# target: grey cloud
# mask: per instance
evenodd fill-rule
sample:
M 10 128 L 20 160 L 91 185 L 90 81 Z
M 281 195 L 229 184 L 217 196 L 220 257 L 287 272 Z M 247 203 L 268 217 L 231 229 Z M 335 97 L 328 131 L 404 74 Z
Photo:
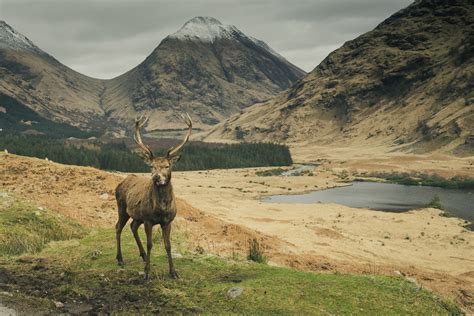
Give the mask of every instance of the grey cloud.
M 265 41 L 289 60 L 308 72 L 333 50 L 349 40 L 371 29 L 395 12 L 409 4 L 411 0 L 300 0 L 296 1 L 280 0 L 203 0 L 199 1 L 187 0 L 76 0 L 0 0 L 0 17 L 29 38 L 36 44 L 65 64 L 78 71 L 93 77 L 108 78 L 122 74 L 140 63 L 159 43 L 163 38 L 179 29 L 188 19 L 199 15 L 212 16 L 227 24 L 233 24 L 245 33 Z

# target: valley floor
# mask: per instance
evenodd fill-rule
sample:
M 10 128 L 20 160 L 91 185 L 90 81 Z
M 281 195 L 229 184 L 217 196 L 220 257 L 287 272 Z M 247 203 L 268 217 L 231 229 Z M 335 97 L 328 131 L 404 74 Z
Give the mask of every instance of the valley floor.
M 407 172 L 434 173 L 440 176 L 449 178 L 455 176 L 474 177 L 474 156 L 466 157 L 460 157 L 452 156 L 440 153 L 426 154 L 408 154 L 398 151 L 391 147 L 371 145 L 353 145 L 345 147 L 309 145 L 301 144 L 291 147 L 291 151 L 294 161 L 301 163 L 322 163 L 322 166 L 333 170 L 344 169 L 351 171 L 364 172 L 362 171 Z
M 260 177 L 255 175 L 256 169 L 224 170 L 214 170 L 206 172 L 190 172 L 175 174 L 176 193 L 194 206 L 227 222 L 245 227 L 268 236 L 265 245 L 273 263 L 311 271 L 334 271 L 356 273 L 401 274 L 427 287 L 451 297 L 472 308 L 474 293 L 473 283 L 474 279 L 474 233 L 463 228 L 464 220 L 440 216 L 441 211 L 431 208 L 419 209 L 404 213 L 377 212 L 372 210 L 351 208 L 336 204 L 303 204 L 263 203 L 259 197 L 266 195 L 296 193 L 343 185 L 347 185 L 338 177 L 338 172 L 326 165 L 316 169 L 314 176 L 278 177 Z M 234 249 L 226 249 L 229 254 Z M 213 248 L 212 242 L 208 247 Z
M 263 246 L 272 265 L 287 266 L 308 271 L 339 272 L 400 276 L 452 299 L 469 311 L 474 309 L 474 261 L 471 256 L 474 251 L 474 233 L 465 229 L 461 219 L 441 217 L 439 210 L 429 208 L 402 213 L 387 213 L 347 207 L 335 204 L 266 204 L 259 199 L 264 195 L 296 193 L 348 184 L 341 180 L 340 171 L 344 169 L 377 171 L 410 170 L 425 172 L 435 171 L 446 177 L 457 174 L 473 176 L 472 160 L 440 156 L 380 155 L 365 159 L 347 150 L 331 151 L 310 152 L 304 150 L 295 154 L 298 162 L 316 162 L 321 164 L 312 176 L 283 177 L 279 176 L 261 177 L 254 173 L 265 168 L 182 172 L 173 172 L 173 183 L 179 200 L 177 226 L 189 240 L 192 248 L 199 249 L 225 257 L 246 254 L 249 239 L 257 238 Z M 2 154 L 0 161 L 1 168 L 7 171 L 2 181 L 2 189 L 27 198 L 42 206 L 72 218 L 87 226 L 110 227 L 115 223 L 116 215 L 113 189 L 124 175 L 99 171 L 94 169 L 65 166 L 42 160 Z

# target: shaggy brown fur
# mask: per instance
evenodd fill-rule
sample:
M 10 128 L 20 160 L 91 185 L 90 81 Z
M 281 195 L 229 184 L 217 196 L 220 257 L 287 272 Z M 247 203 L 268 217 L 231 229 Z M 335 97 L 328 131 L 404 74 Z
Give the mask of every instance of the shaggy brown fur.
M 143 144 L 140 136 L 139 129 L 145 124 L 146 120 L 138 119 L 135 122 L 135 133 L 134 138 L 141 151 L 146 162 L 150 165 L 152 173 L 151 178 L 141 177 L 131 175 L 124 179 L 117 187 L 115 191 L 118 208 L 118 220 L 116 225 L 117 261 L 120 266 L 124 265 L 121 249 L 121 233 L 129 218 L 132 218 L 131 229 L 138 246 L 140 255 L 145 262 L 145 278 L 149 278 L 150 266 L 150 257 L 152 246 L 152 229 L 154 225 L 160 224 L 162 231 L 164 243 L 168 258 L 170 275 L 174 278 L 179 278 L 175 270 L 171 254 L 171 245 L 170 240 L 171 224 L 177 214 L 175 198 L 171 181 L 171 171 L 173 163 L 179 159 L 179 152 L 188 140 L 192 129 L 192 122 L 188 114 L 185 121 L 189 128 L 186 136 L 182 143 L 176 147 L 170 149 L 165 157 L 154 157 L 150 148 Z M 138 228 L 144 223 L 147 240 L 147 251 L 146 254 L 138 234 Z

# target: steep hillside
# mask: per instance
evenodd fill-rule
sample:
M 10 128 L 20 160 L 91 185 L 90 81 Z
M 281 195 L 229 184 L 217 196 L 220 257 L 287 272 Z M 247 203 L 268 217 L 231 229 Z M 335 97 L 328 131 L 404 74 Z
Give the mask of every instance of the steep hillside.
M 39 120 L 31 120 L 29 116 L 24 116 L 20 114 L 32 110 L 45 119 L 77 126 L 83 129 L 96 128 L 104 113 L 100 106 L 100 93 L 103 89 L 103 85 L 100 80 L 90 78 L 76 72 L 62 64 L 36 46 L 28 39 L 16 31 L 4 22 L 0 20 L 0 121 L 3 128 L 14 128 L 11 124 L 28 125 L 32 130 L 36 127 L 40 131 L 45 124 Z M 11 106 L 14 102 L 16 112 L 10 111 Z M 41 124 L 38 128 L 36 124 Z
M 187 22 L 178 32 L 166 37 L 145 61 L 129 72 L 107 83 L 106 98 L 107 109 L 113 117 L 127 121 L 132 113 L 144 111 L 151 112 L 151 121 L 148 128 L 182 128 L 182 122 L 174 117 L 176 112 L 186 110 L 195 118 L 197 127 L 204 127 L 215 124 L 246 107 L 252 104 L 266 100 L 274 96 L 279 92 L 289 87 L 305 73 L 274 52 L 264 43 L 247 36 L 233 26 L 224 25 L 215 19 L 207 17 L 197 17 Z
M 112 80 L 98 80 L 80 74 L 63 65 L 4 22 L 0 22 L 0 122 L 5 120 L 11 123 L 12 118 L 6 118 L 10 114 L 4 103 L 13 101 L 36 112 L 44 118 L 57 122 L 66 123 L 88 130 L 105 130 L 123 133 L 123 129 L 128 129 L 133 118 L 146 111 L 151 117 L 147 129 L 163 129 L 182 128 L 182 121 L 174 114 L 188 110 L 195 122 L 195 127 L 202 128 L 214 125 L 251 104 L 267 100 L 288 87 L 304 75 L 303 71 L 291 64 L 261 41 L 245 35 L 233 26 L 223 24 L 213 18 L 197 17 L 188 22 L 177 32 L 165 38 L 146 60 L 132 70 Z M 16 117 L 12 120 L 21 124 L 22 117 Z M 40 124 L 34 121 L 30 124 Z
M 395 146 L 399 149 L 420 152 L 440 149 L 458 154 L 472 154 L 474 149 L 474 4 L 470 1 L 451 1 L 424 0 L 416 2 L 387 19 L 373 30 L 347 43 L 332 53 L 308 75 L 283 94 L 268 102 L 250 107 L 241 115 L 234 116 L 211 131 L 205 139 L 260 140 L 325 145 L 374 145 Z

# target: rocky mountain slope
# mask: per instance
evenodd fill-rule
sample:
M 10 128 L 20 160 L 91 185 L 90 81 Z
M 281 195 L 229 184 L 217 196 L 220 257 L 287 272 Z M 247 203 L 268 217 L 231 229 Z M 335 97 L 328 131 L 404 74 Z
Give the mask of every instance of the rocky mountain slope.
M 271 98 L 281 91 L 289 87 L 305 73 L 271 50 L 268 46 L 245 35 L 233 26 L 224 25 L 215 19 L 206 17 L 197 17 L 187 22 L 178 32 L 166 37 L 145 61 L 129 72 L 108 82 L 105 101 L 112 116 L 125 121 L 136 112 L 146 111 L 152 113 L 150 128 L 182 128 L 182 122 L 174 118 L 175 113 L 185 110 L 193 114 L 198 127 L 206 127 L 217 123 L 246 107 L 257 102 Z
M 303 71 L 291 64 L 261 41 L 245 35 L 234 26 L 224 25 L 215 19 L 206 17 L 196 17 L 189 21 L 177 32 L 165 38 L 146 60 L 130 71 L 114 79 L 108 80 L 93 79 L 71 70 L 37 47 L 29 40 L 4 22 L 0 22 L 0 98 L 0 116 L 7 116 L 9 111 L 5 104 L 18 103 L 53 121 L 67 123 L 85 129 L 102 129 L 118 131 L 129 128 L 131 120 L 138 114 L 145 112 L 151 116 L 147 129 L 163 129 L 182 128 L 182 122 L 175 116 L 176 112 L 189 111 L 197 128 L 204 128 L 215 124 L 253 103 L 267 100 L 288 87 L 304 75 Z
M 253 106 L 216 127 L 205 137 L 209 140 L 218 139 L 257 140 L 324 145 L 372 145 L 395 146 L 399 149 L 420 152 L 440 149 L 459 154 L 472 154 L 474 149 L 474 5 L 472 1 L 421 0 L 396 13 L 369 32 L 348 42 L 332 53 L 311 72 L 291 88 L 271 101 Z
M 83 128 L 94 127 L 92 123 L 100 119 L 104 112 L 100 107 L 100 94 L 103 85 L 100 80 L 93 79 L 76 72 L 65 66 L 33 44 L 30 40 L 11 28 L 7 23 L 0 21 L 0 120 L 3 128 L 12 125 L 6 123 L 26 124 L 33 129 L 39 120 L 31 121 L 22 116 L 21 113 L 34 111 L 45 119 L 67 123 L 74 126 L 79 126 Z

